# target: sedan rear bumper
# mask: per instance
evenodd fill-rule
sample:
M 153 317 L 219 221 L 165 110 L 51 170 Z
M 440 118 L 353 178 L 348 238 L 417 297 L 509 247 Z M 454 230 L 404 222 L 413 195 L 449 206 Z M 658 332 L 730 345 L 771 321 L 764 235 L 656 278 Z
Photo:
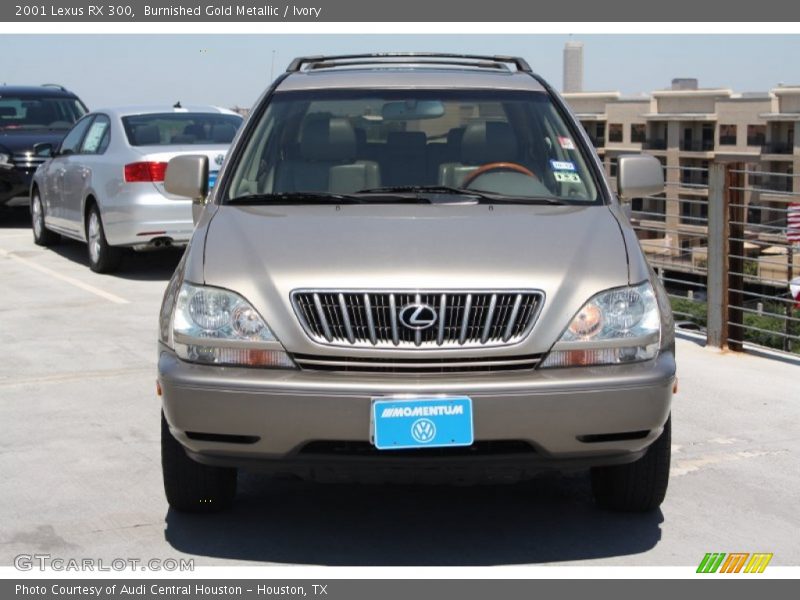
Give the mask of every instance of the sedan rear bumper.
M 109 244 L 114 246 L 143 247 L 147 246 L 154 240 L 170 240 L 170 245 L 186 245 L 190 239 L 194 227 L 192 217 L 192 205 L 190 200 L 176 200 L 168 198 L 158 192 L 151 183 L 127 184 L 126 189 L 110 199 L 104 201 L 101 207 L 105 232 Z

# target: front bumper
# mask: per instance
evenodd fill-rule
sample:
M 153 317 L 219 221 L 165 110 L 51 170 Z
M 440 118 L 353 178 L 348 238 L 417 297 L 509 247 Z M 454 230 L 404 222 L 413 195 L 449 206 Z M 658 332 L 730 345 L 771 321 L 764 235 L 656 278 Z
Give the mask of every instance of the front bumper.
M 312 478 L 333 477 L 332 472 L 407 468 L 444 470 L 477 468 L 487 474 L 507 468 L 518 476 L 548 468 L 565 469 L 630 462 L 637 459 L 660 434 L 669 415 L 675 374 L 674 354 L 667 352 L 652 361 L 628 365 L 478 374 L 456 374 L 416 377 L 217 367 L 186 363 L 162 346 L 158 367 L 164 412 L 172 432 L 195 460 L 208 464 L 290 472 Z M 370 442 L 370 409 L 372 397 L 402 394 L 435 395 L 466 395 L 473 399 L 474 436 L 477 446 L 494 444 L 504 448 L 503 441 L 526 442 L 533 451 L 501 453 L 439 452 L 432 456 L 422 451 L 363 452 Z M 331 454 L 308 449 L 331 446 L 331 442 L 361 446 L 362 452 Z M 241 436 L 217 441 L 217 436 Z M 634 438 L 622 434 L 637 433 Z
M 28 205 L 30 201 L 29 195 L 30 185 L 33 175 L 33 170 L 26 170 L 3 164 L 0 167 L 0 207 L 5 206 L 17 206 Z

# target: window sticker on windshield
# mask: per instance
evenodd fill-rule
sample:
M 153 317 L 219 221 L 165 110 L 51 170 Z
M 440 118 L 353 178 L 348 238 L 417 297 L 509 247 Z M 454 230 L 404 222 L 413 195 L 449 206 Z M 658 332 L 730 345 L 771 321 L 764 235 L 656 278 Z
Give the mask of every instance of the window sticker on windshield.
M 555 171 L 576 171 L 575 166 L 573 162 L 566 161 L 562 161 L 550 160 L 551 168 Z
M 558 139 L 560 145 L 562 149 L 570 150 L 574 150 L 575 146 L 572 140 L 567 137 L 559 136 Z
M 554 177 L 557 182 L 574 183 L 581 183 L 580 177 L 577 173 L 571 172 L 560 172 L 558 171 L 554 173 Z

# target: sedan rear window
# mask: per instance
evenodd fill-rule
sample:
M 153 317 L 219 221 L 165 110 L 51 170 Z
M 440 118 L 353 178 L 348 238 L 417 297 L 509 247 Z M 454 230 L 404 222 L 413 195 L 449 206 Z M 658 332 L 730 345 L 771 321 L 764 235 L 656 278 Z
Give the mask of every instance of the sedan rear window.
M 123 117 L 122 121 L 128 141 L 133 146 L 142 146 L 230 144 L 243 120 L 240 116 L 210 113 L 158 113 Z

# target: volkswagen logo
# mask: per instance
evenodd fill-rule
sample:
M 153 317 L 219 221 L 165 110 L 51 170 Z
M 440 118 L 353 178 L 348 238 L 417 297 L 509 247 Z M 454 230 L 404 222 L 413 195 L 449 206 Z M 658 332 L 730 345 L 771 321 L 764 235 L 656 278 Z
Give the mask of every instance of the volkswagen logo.
M 221 166 L 223 163 L 225 156 L 224 154 L 219 154 L 215 157 L 214 161 L 217 166 Z
M 411 434 L 414 439 L 415 440 L 420 443 L 427 443 L 433 440 L 436 434 L 436 428 L 434 423 L 430 419 L 424 418 L 415 420 L 411 427 Z
M 421 303 L 412 303 L 401 308 L 399 315 L 400 322 L 406 327 L 413 330 L 423 330 L 431 327 L 437 322 L 437 314 L 433 307 L 427 304 Z

